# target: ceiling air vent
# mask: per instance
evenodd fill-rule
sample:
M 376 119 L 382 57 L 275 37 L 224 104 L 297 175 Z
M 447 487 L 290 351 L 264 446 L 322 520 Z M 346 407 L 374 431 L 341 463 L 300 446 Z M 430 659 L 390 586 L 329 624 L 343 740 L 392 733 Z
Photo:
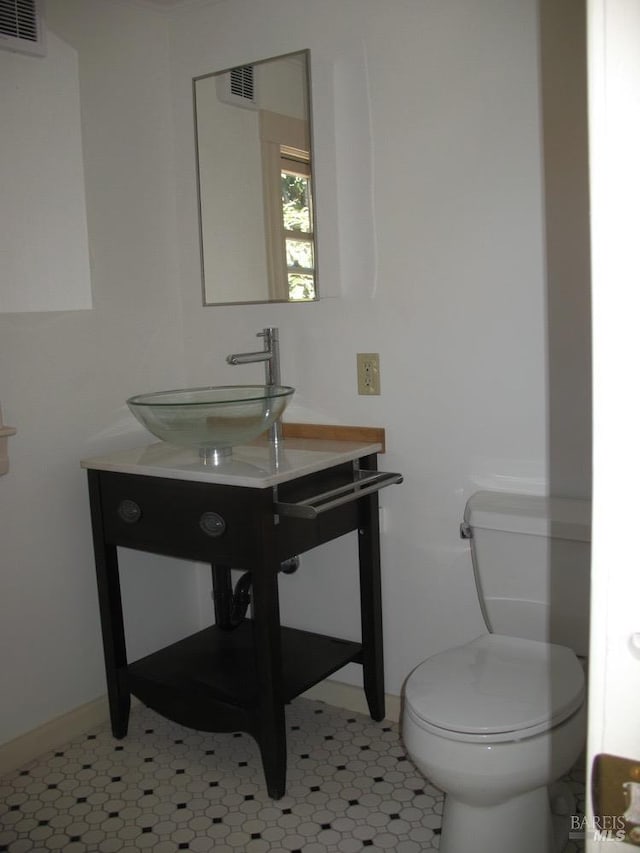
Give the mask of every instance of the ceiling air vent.
M 43 56 L 45 52 L 43 7 L 42 0 L 0 0 L 0 49 Z
M 218 77 L 216 82 L 218 99 L 225 103 L 250 109 L 258 109 L 257 99 L 255 65 L 246 65 L 234 68 Z

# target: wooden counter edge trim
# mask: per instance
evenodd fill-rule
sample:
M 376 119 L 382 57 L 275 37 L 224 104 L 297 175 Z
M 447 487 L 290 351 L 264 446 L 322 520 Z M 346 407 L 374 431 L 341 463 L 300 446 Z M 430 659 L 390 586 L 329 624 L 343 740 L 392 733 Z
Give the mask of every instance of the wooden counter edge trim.
M 320 424 L 282 422 L 283 438 L 300 438 L 349 441 L 360 441 L 370 443 L 380 443 L 382 447 L 381 453 L 385 453 L 385 428 Z

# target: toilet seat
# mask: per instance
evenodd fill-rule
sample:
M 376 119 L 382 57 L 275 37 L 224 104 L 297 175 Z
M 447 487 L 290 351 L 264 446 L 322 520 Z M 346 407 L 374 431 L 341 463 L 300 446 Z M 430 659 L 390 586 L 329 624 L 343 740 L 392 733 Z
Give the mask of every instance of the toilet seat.
M 570 717 L 583 704 L 585 691 L 583 670 L 573 651 L 563 646 L 493 634 L 488 634 L 462 646 L 435 655 L 418 666 L 408 678 L 405 693 L 408 713 L 417 725 L 424 729 L 454 740 L 488 742 L 499 742 L 520 740 L 548 730 Z

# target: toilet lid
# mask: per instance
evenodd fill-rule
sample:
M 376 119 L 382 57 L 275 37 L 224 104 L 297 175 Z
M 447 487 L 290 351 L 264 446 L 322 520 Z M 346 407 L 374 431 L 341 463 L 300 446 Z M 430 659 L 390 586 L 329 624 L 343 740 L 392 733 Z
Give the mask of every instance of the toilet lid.
M 452 733 L 480 736 L 494 741 L 528 737 L 557 725 L 579 708 L 584 699 L 584 672 L 573 651 L 565 647 L 535 641 L 490 634 L 465 645 L 436 655 L 419 665 L 408 678 L 405 690 L 406 702 L 413 716 L 426 725 Z

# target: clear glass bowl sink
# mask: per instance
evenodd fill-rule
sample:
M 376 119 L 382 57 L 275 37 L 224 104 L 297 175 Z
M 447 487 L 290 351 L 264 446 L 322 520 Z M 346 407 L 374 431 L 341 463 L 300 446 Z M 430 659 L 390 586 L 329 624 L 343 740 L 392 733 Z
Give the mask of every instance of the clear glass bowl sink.
M 282 413 L 294 394 L 294 388 L 285 386 L 236 385 L 174 390 L 138 395 L 127 400 L 127 404 L 138 421 L 156 437 L 174 445 L 198 448 L 201 456 L 209 455 L 214 451 L 229 451 L 234 446 L 247 443 L 265 432 Z

